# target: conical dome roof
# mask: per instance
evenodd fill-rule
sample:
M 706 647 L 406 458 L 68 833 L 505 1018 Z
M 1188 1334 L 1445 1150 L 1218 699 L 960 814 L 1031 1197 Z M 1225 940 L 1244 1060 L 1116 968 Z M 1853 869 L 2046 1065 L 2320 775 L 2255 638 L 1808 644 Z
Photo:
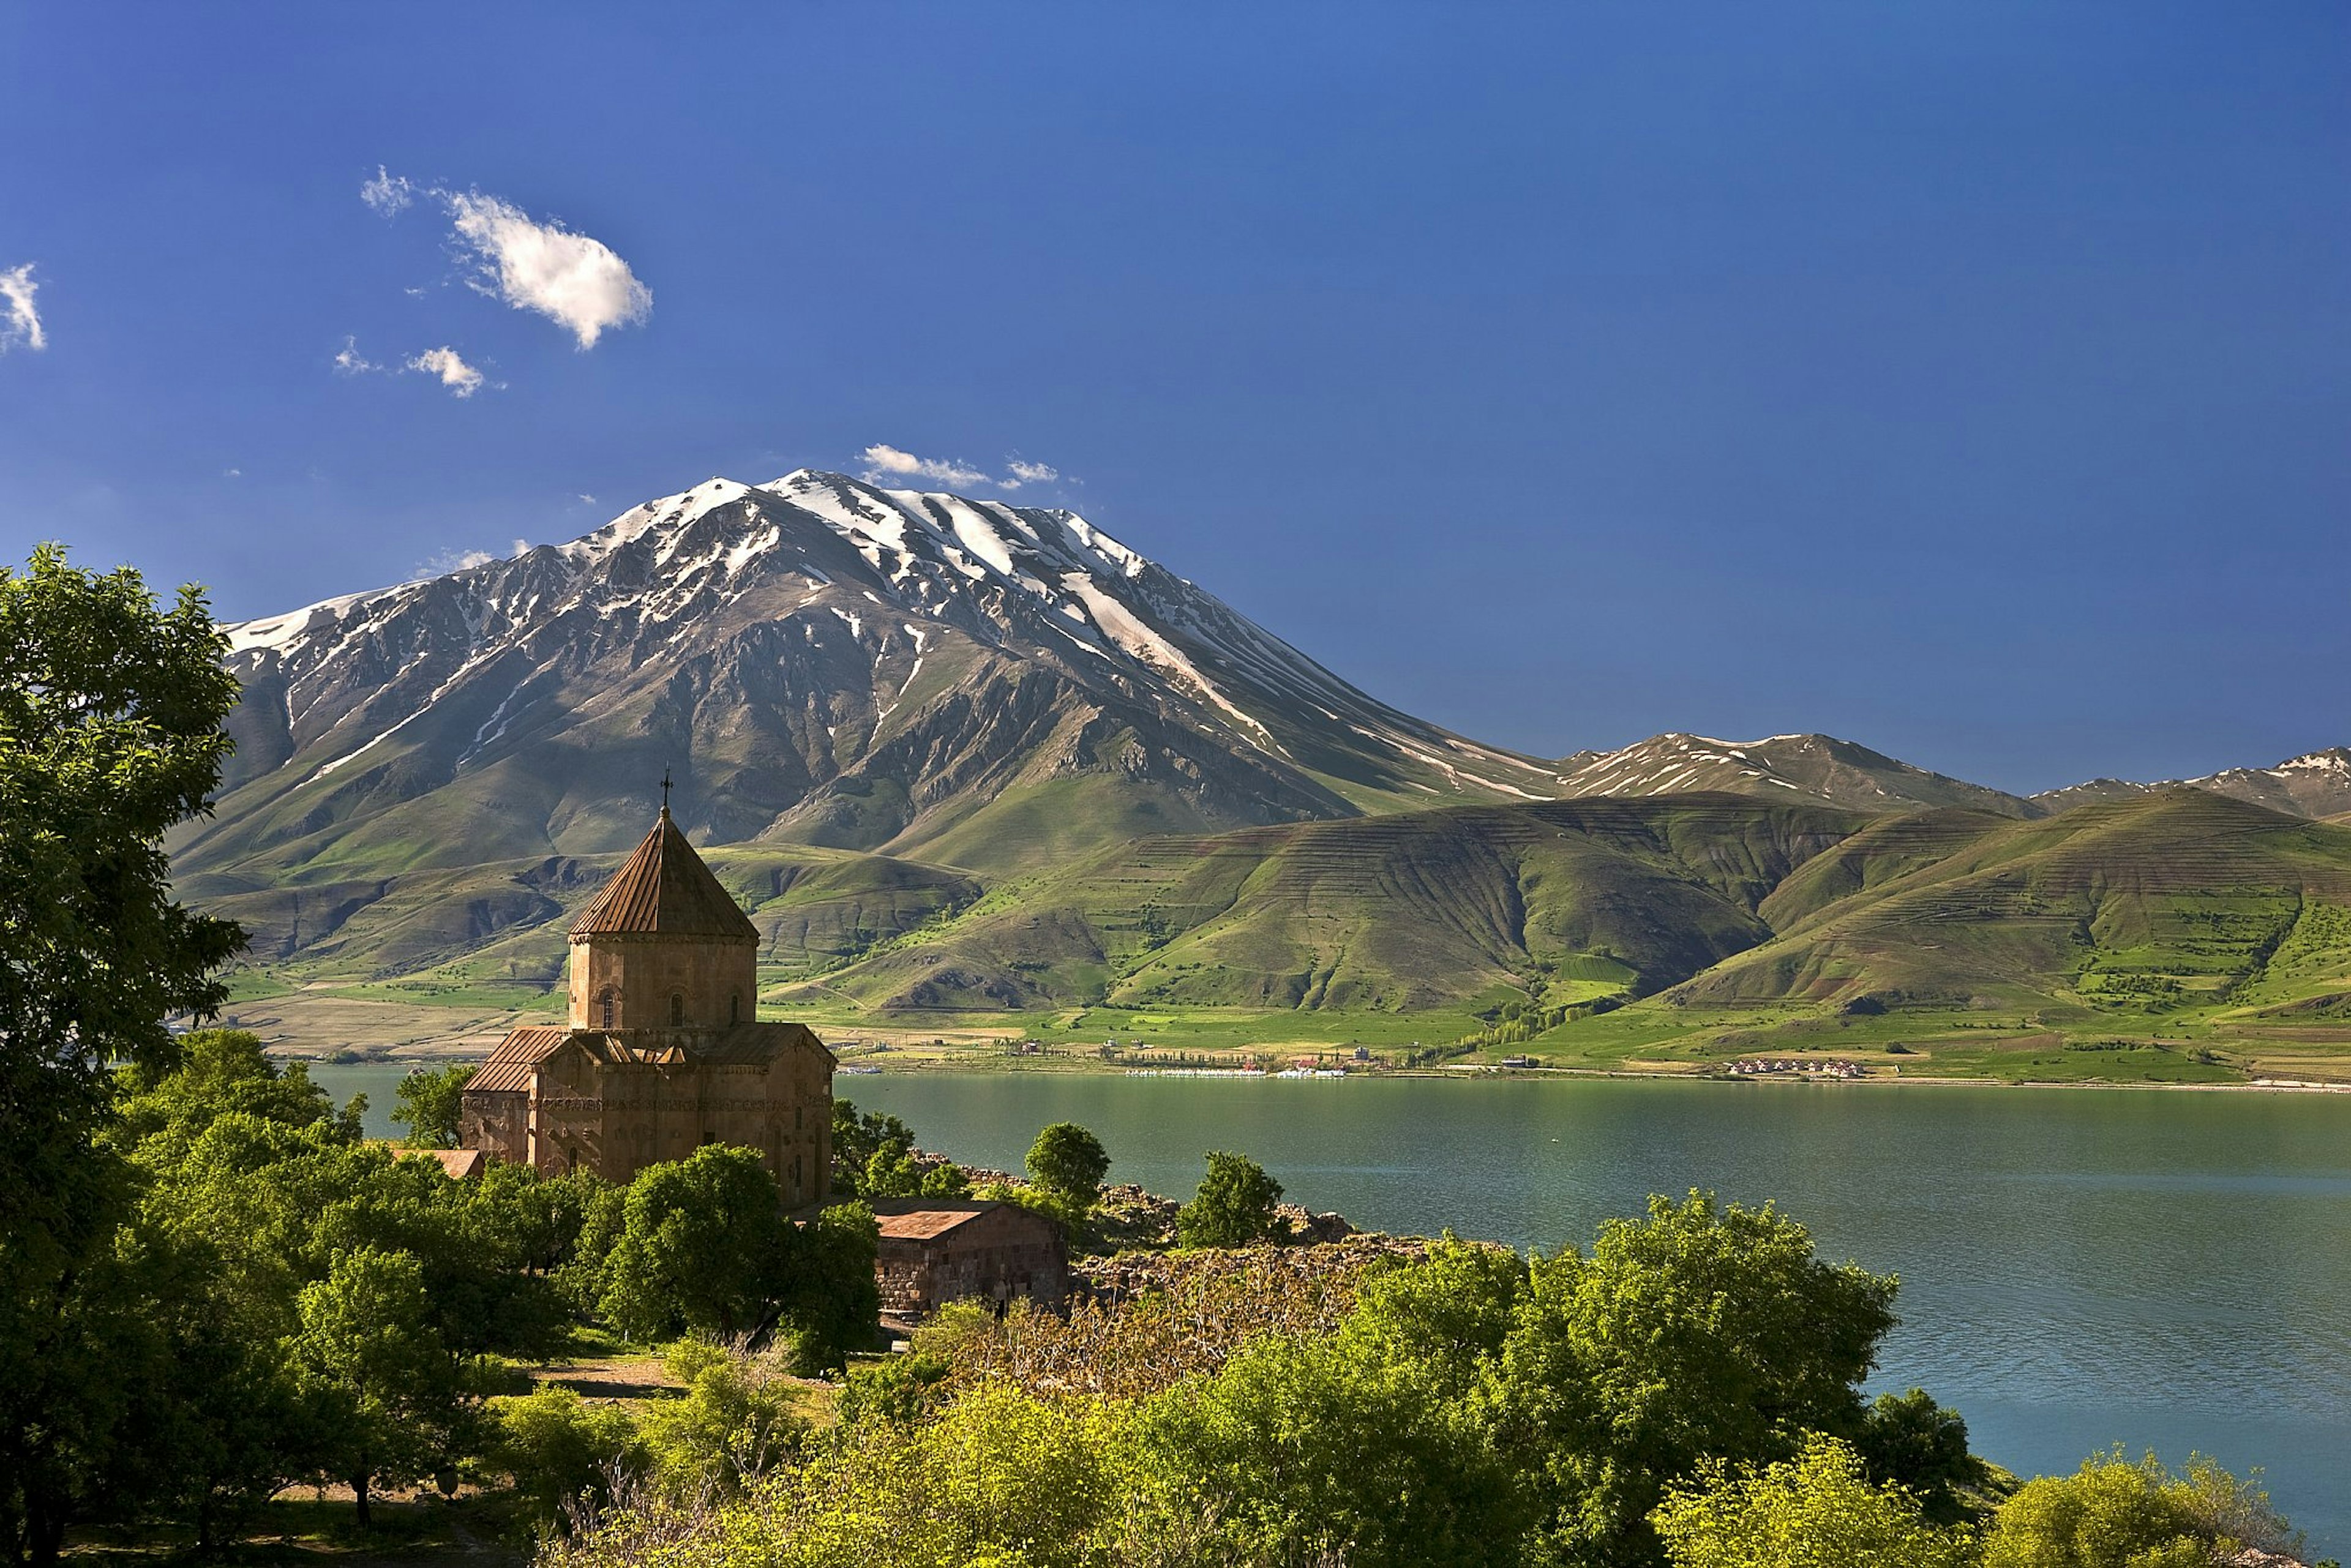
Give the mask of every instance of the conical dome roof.
M 756 941 L 758 932 L 675 825 L 664 805 L 656 825 L 569 928 L 569 936 L 616 934 L 710 936 Z

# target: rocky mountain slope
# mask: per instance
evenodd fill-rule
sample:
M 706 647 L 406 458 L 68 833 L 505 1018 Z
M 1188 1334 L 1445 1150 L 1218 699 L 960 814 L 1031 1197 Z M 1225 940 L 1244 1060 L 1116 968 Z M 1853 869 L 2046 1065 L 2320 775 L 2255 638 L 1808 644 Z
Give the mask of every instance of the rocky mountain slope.
M 1637 995 L 1687 984 L 1686 998 L 1983 994 L 1993 971 L 1901 955 L 1938 951 L 1956 915 L 1928 897 L 1936 926 L 1856 913 L 1880 890 L 1981 841 L 2026 856 L 2044 819 L 2086 831 L 2087 811 L 2153 801 L 2168 854 L 2125 855 L 2114 875 L 2153 886 L 2189 863 L 2225 880 L 2226 868 L 2183 836 L 2195 823 L 2246 846 L 2180 803 L 2233 796 L 2269 821 L 2351 814 L 2351 750 L 2164 787 L 2100 782 L 2022 800 L 1818 734 L 1734 742 L 1680 733 L 1550 762 L 1478 744 L 1388 707 L 1071 513 L 879 487 L 806 470 L 758 487 L 718 479 L 633 509 L 580 540 L 229 629 L 245 697 L 231 724 L 240 742 L 217 812 L 172 844 L 183 893 L 249 925 L 260 962 L 319 977 L 424 974 L 542 986 L 559 972 L 561 923 L 641 834 L 669 768 L 680 817 L 761 925 L 771 977 L 824 977 L 831 994 L 882 1007 L 1061 1006 L 1096 998 L 1238 1006 L 1415 1008 L 1516 987 L 1553 1006 L 1590 987 Z M 1985 928 L 2056 965 L 2073 938 L 2048 946 L 2001 914 Z M 2246 875 L 2283 898 L 2304 891 L 2252 856 Z
M 1637 796 L 1721 791 L 1774 799 L 1813 799 L 1868 811 L 1907 810 L 1924 807 L 1959 806 L 2012 817 L 2039 815 L 2042 808 L 2022 798 L 1922 769 L 1853 743 L 1817 734 L 1782 735 L 1743 743 L 1669 732 L 1616 751 L 1579 753 L 1563 760 L 1558 791 L 1563 797 Z
M 2122 800 L 2179 788 L 2191 788 L 2262 805 L 2290 814 L 2325 820 L 2351 814 L 2351 747 L 2337 747 L 2303 755 L 2265 768 L 2234 768 L 2197 779 L 2146 784 L 2102 779 L 2032 797 L 2034 804 L 2046 811 L 2063 811 L 2079 804 Z
M 239 747 L 216 817 L 173 845 L 182 873 L 256 879 L 608 852 L 641 835 L 664 768 L 678 773 L 680 817 L 698 841 L 799 842 L 1003 868 L 1145 831 L 1199 831 L 1445 801 L 1541 797 L 1556 791 L 1555 768 L 1451 735 L 1374 701 L 1199 589 L 1152 564 L 1073 514 L 872 486 L 805 470 L 758 487 L 718 478 L 639 507 L 579 541 L 230 629 L 245 698 L 233 722 Z

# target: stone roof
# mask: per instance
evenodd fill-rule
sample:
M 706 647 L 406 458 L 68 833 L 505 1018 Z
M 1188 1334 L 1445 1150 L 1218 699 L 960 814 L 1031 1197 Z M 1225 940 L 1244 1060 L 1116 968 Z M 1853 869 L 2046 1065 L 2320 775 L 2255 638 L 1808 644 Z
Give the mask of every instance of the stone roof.
M 875 1201 L 872 1206 L 881 1238 L 911 1240 L 935 1239 L 972 1221 L 1008 1207 L 995 1201 L 963 1201 L 919 1198 Z
M 757 929 L 673 821 L 665 806 L 655 826 L 569 928 L 572 938 L 595 934 L 688 936 L 757 941 Z
M 403 1157 L 430 1158 L 438 1163 L 445 1175 L 453 1179 L 463 1180 L 479 1176 L 487 1165 L 489 1157 L 486 1152 L 478 1149 L 433 1149 L 405 1152 Z
M 559 1027 L 529 1027 L 514 1030 L 504 1039 L 465 1086 L 466 1092 L 528 1092 L 532 1068 L 559 1049 L 569 1038 L 569 1030 Z
M 674 1066 L 757 1066 L 774 1060 L 783 1050 L 809 1045 L 833 1060 L 821 1040 L 803 1024 L 764 1021 L 727 1026 L 625 1030 L 577 1030 L 562 1027 L 537 1026 L 514 1029 L 498 1045 L 465 1085 L 465 1092 L 528 1092 L 534 1069 L 575 1040 L 590 1056 L 607 1065 Z

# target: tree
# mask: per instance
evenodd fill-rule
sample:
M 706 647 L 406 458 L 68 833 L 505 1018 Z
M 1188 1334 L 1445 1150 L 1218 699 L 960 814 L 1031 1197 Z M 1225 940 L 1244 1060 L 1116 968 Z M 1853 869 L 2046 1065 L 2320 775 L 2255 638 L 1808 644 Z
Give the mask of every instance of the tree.
M 1971 1568 L 1976 1560 L 1972 1531 L 1931 1521 L 1916 1498 L 1901 1488 L 1872 1486 L 1854 1448 L 1836 1439 L 1816 1436 L 1808 1439 L 1796 1458 L 1762 1468 L 1732 1469 L 1714 1460 L 1701 1470 L 1697 1487 L 1675 1490 L 1651 1516 L 1673 1568 Z
M 297 1381 L 323 1414 L 329 1439 L 325 1469 L 352 1485 L 360 1525 L 371 1523 L 370 1491 L 375 1482 L 400 1487 L 453 1469 L 466 1446 L 473 1412 L 466 1370 L 446 1349 L 435 1327 L 420 1263 L 409 1255 L 365 1248 L 337 1254 L 325 1279 L 302 1290 L 298 1301 L 299 1329 L 289 1346 Z
M 911 1156 L 914 1140 L 912 1129 L 900 1118 L 886 1113 L 859 1113 L 852 1102 L 838 1097 L 833 1103 L 832 1152 L 832 1189 L 842 1197 L 892 1196 L 871 1191 L 864 1183 L 877 1155 L 889 1155 L 883 1168 L 890 1168 L 897 1156 Z
M 812 1223 L 790 1228 L 781 1267 L 779 1318 L 791 1341 L 794 1370 L 804 1376 L 841 1371 L 850 1355 L 873 1345 L 881 1306 L 875 1268 L 879 1232 L 872 1209 L 861 1202 L 827 1207 Z
M 406 1074 L 396 1091 L 397 1105 L 392 1120 L 409 1128 L 411 1147 L 448 1148 L 457 1146 L 463 1091 L 478 1068 L 476 1063 L 455 1063 L 435 1070 L 415 1068 Z
M 607 1259 L 603 1312 L 622 1333 L 642 1340 L 666 1338 L 682 1331 L 728 1339 L 766 1322 L 778 1297 L 778 1267 L 787 1241 L 776 1184 L 754 1151 L 714 1144 L 698 1149 L 685 1160 L 653 1165 L 638 1174 L 626 1193 L 622 1230 Z
M 2036 1478 L 2001 1505 L 1985 1542 L 1984 1568 L 2199 1568 L 2251 1547 L 2286 1555 L 2301 1551 L 2301 1540 L 2270 1506 L 2266 1494 L 2198 1455 L 2191 1458 L 2184 1474 L 2175 1475 L 2151 1453 L 2133 1461 L 2118 1448 L 2089 1458 L 2071 1476 Z
M 1213 1150 L 1207 1155 L 1207 1173 L 1194 1199 L 1178 1209 L 1177 1238 L 1185 1248 L 1234 1248 L 1266 1240 L 1281 1241 L 1288 1239 L 1287 1227 L 1276 1212 L 1284 1188 L 1259 1166 L 1243 1155 Z
M 614 1404 L 590 1406 L 573 1389 L 543 1384 L 529 1395 L 496 1398 L 487 1406 L 495 1431 L 482 1457 L 482 1466 L 493 1473 L 507 1475 L 543 1523 L 556 1520 L 567 1507 L 584 1498 L 600 1504 L 609 1500 L 611 1480 L 618 1474 L 644 1469 L 648 1453 L 627 1410 Z
M 799 1448 L 809 1427 L 797 1407 L 797 1386 L 774 1358 L 754 1355 L 737 1345 L 689 1338 L 673 1346 L 664 1361 L 667 1376 L 686 1390 L 682 1397 L 655 1401 L 643 1408 L 638 1434 L 656 1480 L 672 1496 L 688 1500 L 712 1491 L 733 1492 L 743 1480 L 766 1473 Z
M 1529 1284 L 1527 1260 L 1499 1246 L 1461 1242 L 1448 1233 L 1420 1260 L 1368 1275 L 1360 1284 L 1354 1306 L 1340 1327 L 1339 1341 L 1353 1356 L 1420 1367 L 1449 1400 L 1468 1397 L 1507 1341 Z
M 1535 1265 L 1514 1325 L 1482 1393 L 1511 1446 L 1541 1454 L 1552 1519 L 1547 1531 L 1561 1555 L 1601 1564 L 1655 1563 L 1659 1550 L 1647 1519 L 1669 1482 L 1695 1474 L 1702 1460 L 1763 1463 L 1792 1457 L 1807 1431 L 1850 1437 L 1864 1418 L 1858 1386 L 1888 1328 L 1896 1280 L 1816 1260 L 1808 1231 L 1769 1207 L 1719 1207 L 1710 1195 L 1694 1193 L 1683 1204 L 1653 1196 L 1646 1219 L 1605 1224 L 1588 1260 L 1570 1249 Z
M 1518 1563 L 1527 1519 L 1513 1476 L 1465 1402 L 1453 1398 L 1426 1365 L 1364 1355 L 1343 1342 L 1267 1336 L 1249 1344 L 1211 1378 L 1180 1385 L 1154 1400 L 1144 1427 L 1155 1471 L 1182 1513 L 1217 1520 L 1238 1562 L 1361 1563 L 1365 1568 Z
M 1042 1128 L 1026 1157 L 1026 1167 L 1033 1181 L 1050 1196 L 1081 1217 L 1094 1205 L 1112 1161 L 1098 1139 L 1088 1129 L 1075 1123 L 1062 1122 Z
M 78 1496 L 91 1495 L 82 1467 L 111 1443 L 108 1429 L 129 1416 L 121 1399 L 107 1405 L 108 1380 L 61 1382 L 74 1366 L 108 1358 L 68 1338 L 120 1319 L 76 1295 L 97 1282 L 133 1196 L 120 1155 L 91 1141 L 114 1107 L 113 1062 L 166 1068 L 178 1050 L 165 1021 L 172 1014 L 211 1015 L 226 995 L 213 973 L 243 941 L 234 924 L 194 915 L 171 899 L 162 835 L 204 810 L 230 744 L 220 726 L 236 699 L 236 682 L 221 667 L 225 646 L 193 587 L 167 612 L 129 568 L 100 575 L 72 568 L 59 547 L 42 545 L 23 572 L 0 570 L 0 1550 L 42 1561 L 55 1555 Z
M 1969 1450 L 1966 1423 L 1958 1412 L 1939 1406 L 1926 1391 L 1915 1387 L 1901 1395 L 1884 1394 L 1875 1402 L 1854 1442 L 1870 1478 L 1876 1482 L 1900 1484 L 1915 1492 L 1931 1518 L 1946 1523 L 1958 1522 L 1967 1512 L 1955 1489 L 1982 1485 L 1987 1478 L 1987 1466 Z

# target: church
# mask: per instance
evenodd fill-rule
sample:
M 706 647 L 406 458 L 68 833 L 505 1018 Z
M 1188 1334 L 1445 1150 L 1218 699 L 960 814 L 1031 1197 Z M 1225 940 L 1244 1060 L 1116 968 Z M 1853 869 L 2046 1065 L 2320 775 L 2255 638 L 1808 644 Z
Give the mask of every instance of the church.
M 756 1021 L 758 931 L 672 821 L 665 802 L 653 830 L 569 928 L 568 1026 L 517 1028 L 504 1039 L 463 1091 L 459 1143 L 496 1159 L 528 1165 L 547 1175 L 588 1168 L 616 1183 L 713 1142 L 757 1150 L 791 1209 L 820 1201 L 828 1195 L 834 1058 L 812 1032 L 801 1025 Z

